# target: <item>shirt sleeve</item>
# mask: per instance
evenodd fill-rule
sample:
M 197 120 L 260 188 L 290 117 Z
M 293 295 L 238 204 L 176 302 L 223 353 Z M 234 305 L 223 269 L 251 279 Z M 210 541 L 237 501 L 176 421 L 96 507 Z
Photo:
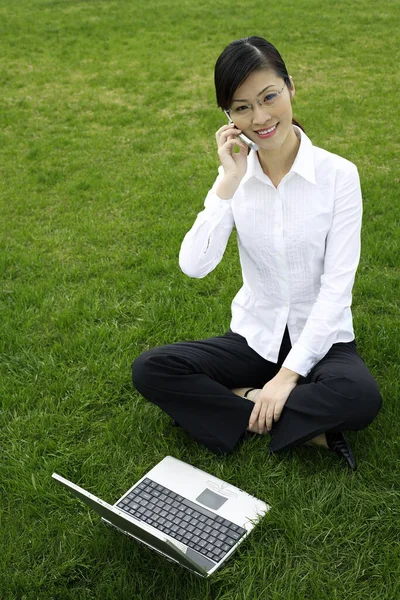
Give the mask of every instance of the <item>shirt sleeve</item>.
M 316 301 L 313 306 L 304 328 L 298 340 L 294 345 L 284 361 L 283 366 L 305 376 L 324 357 L 336 340 L 340 326 L 346 310 L 350 309 L 352 298 L 352 290 L 360 255 L 360 239 L 362 216 L 362 201 L 359 177 L 355 165 L 346 162 L 347 167 L 345 172 L 338 170 L 336 177 L 334 208 L 332 223 L 327 237 L 324 264 L 324 271 L 321 277 L 321 287 Z
M 181 246 L 179 257 L 179 264 L 182 271 L 190 277 L 203 278 L 215 268 L 221 260 L 234 225 L 234 221 L 231 206 L 232 200 L 222 200 L 215 192 L 216 187 L 223 175 L 222 167 L 220 167 L 218 176 L 204 203 L 205 209 L 199 213 L 191 229 L 185 236 Z

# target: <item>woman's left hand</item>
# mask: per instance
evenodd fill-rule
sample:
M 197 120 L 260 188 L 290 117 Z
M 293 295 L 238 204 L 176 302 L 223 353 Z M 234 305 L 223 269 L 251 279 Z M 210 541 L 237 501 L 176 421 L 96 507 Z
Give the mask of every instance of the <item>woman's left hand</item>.
M 278 421 L 281 415 L 284 406 L 291 392 L 296 387 L 299 374 L 285 369 L 286 374 L 282 370 L 272 379 L 265 384 L 256 397 L 255 404 L 249 419 L 249 429 L 253 431 L 258 430 L 258 433 L 263 433 L 271 430 L 273 423 Z

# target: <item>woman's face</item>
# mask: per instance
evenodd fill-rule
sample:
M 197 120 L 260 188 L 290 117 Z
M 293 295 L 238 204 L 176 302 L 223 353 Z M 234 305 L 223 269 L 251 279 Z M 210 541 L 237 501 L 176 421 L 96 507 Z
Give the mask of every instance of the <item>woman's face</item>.
M 232 101 L 230 115 L 235 125 L 247 136 L 257 144 L 261 150 L 270 150 L 279 151 L 285 143 L 290 143 L 295 135 L 292 125 L 292 112 L 291 99 L 294 92 L 294 85 L 289 89 L 284 83 L 283 79 L 277 76 L 273 71 L 265 69 L 251 73 L 244 82 L 236 89 Z M 246 105 L 251 105 L 251 110 L 246 109 Z

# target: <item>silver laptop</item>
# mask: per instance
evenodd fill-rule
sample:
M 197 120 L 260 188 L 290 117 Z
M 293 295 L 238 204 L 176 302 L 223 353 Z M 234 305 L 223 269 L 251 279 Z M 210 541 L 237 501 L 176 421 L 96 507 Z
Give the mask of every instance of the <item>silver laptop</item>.
M 99 514 L 105 522 L 152 548 L 163 555 L 203 577 L 208 577 L 226 561 L 250 532 L 260 518 L 271 508 L 266 504 L 243 491 L 211 475 L 168 455 L 126 492 L 115 504 L 111 505 L 57 474 L 53 472 L 53 478 L 65 486 Z

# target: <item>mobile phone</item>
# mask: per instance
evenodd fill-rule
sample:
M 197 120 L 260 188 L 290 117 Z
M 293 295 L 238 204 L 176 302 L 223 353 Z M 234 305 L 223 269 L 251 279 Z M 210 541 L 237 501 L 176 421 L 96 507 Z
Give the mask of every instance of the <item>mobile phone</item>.
M 258 151 L 259 149 L 258 145 L 243 134 L 239 134 L 237 137 L 242 141 L 249 147 L 255 151 Z M 223 110 L 228 119 L 230 124 L 234 125 L 235 126 L 227 110 Z

